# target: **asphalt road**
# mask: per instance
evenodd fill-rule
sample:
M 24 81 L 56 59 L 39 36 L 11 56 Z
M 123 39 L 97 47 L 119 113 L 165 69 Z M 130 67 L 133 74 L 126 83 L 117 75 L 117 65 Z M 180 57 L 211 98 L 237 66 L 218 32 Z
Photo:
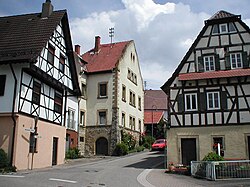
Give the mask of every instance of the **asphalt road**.
M 213 181 L 198 179 L 188 176 L 169 174 L 164 173 L 163 164 L 163 153 L 157 152 L 143 152 L 122 157 L 100 157 L 75 160 L 63 165 L 50 168 L 40 169 L 30 171 L 23 171 L 12 174 L 0 175 L 0 186 L 3 187 L 72 187 L 70 186 L 79 187 L 144 187 L 194 187 L 208 187 L 212 186 L 223 187 L 245 187 L 250 186 L 250 180 Z

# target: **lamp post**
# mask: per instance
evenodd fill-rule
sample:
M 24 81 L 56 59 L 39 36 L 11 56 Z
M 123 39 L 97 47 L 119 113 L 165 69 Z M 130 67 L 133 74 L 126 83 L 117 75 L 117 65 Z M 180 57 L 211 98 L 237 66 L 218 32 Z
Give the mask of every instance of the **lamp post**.
M 151 129 L 151 133 L 152 139 L 154 137 L 153 128 L 154 122 L 153 118 L 154 120 L 153 116 L 154 118 L 154 112 L 153 114 L 154 110 L 157 110 L 157 106 L 156 105 L 152 105 L 152 122 Z

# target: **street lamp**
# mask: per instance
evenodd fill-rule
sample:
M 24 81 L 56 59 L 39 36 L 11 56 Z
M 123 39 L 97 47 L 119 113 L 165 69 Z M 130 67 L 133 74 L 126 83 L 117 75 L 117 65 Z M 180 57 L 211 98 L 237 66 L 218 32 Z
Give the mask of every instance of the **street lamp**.
M 154 136 L 153 131 L 154 119 L 153 121 L 154 113 L 153 115 L 154 110 L 157 110 L 157 106 L 156 105 L 152 105 L 152 122 L 151 129 L 151 133 L 152 139 Z

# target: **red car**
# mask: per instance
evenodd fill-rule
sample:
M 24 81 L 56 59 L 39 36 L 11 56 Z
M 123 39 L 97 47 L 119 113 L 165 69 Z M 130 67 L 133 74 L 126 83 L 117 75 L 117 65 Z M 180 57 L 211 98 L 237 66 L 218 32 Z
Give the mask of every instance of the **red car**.
M 164 150 L 166 146 L 166 144 L 167 144 L 165 139 L 158 139 L 152 144 L 151 149 L 152 151 L 157 150 Z

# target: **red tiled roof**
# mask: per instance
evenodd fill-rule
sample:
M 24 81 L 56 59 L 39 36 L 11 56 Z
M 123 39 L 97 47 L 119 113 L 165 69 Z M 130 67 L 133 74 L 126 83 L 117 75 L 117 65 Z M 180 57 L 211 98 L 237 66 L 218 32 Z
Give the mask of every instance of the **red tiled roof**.
M 91 50 L 82 55 L 83 60 L 89 63 L 87 65 L 87 70 L 89 73 L 106 71 L 111 70 L 115 67 L 117 63 L 122 56 L 126 47 L 131 41 L 124 41 L 126 42 L 121 42 L 109 44 L 101 44 L 99 50 L 98 54 L 94 52 L 94 49 Z
M 221 10 L 219 11 L 212 16 L 209 20 L 218 19 L 232 17 L 236 15 L 230 13 L 223 10 Z
M 144 110 L 147 109 L 151 110 L 154 105 L 158 110 L 160 109 L 165 110 L 167 110 L 167 96 L 164 91 L 160 90 L 145 90 L 144 95 Z
M 250 76 L 250 68 L 246 69 L 237 69 L 222 71 L 203 72 L 197 73 L 191 73 L 179 74 L 179 79 L 180 81 L 187 80 L 199 80 L 206 79 L 219 78 L 236 77 L 246 76 Z
M 152 124 L 153 121 L 153 125 L 154 124 L 158 124 L 163 116 L 164 112 L 162 111 L 144 111 L 144 124 Z M 153 117 L 153 120 L 152 119 Z

